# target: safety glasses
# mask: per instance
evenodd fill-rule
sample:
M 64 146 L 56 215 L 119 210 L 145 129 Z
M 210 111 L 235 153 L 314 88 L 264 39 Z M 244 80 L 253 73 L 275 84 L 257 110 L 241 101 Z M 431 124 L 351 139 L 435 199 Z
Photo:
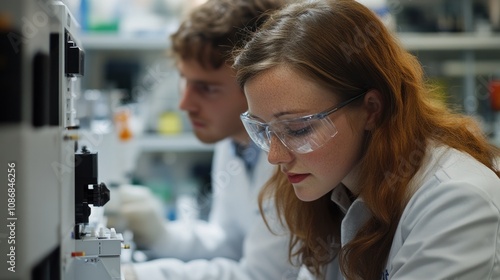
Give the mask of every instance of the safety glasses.
M 319 148 L 325 144 L 339 132 L 328 116 L 333 113 L 364 95 L 366 91 L 356 96 L 341 103 L 334 107 L 319 113 L 292 119 L 275 120 L 265 124 L 254 119 L 246 112 L 240 116 L 246 130 L 252 140 L 259 147 L 269 153 L 271 143 L 272 133 L 282 142 L 282 144 L 290 150 L 296 153 L 303 154 L 311 152 Z

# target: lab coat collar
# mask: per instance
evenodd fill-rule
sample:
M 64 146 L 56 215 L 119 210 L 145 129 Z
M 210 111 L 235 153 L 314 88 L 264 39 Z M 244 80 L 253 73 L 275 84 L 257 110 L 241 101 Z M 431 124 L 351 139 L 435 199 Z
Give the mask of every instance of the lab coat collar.
M 341 184 L 340 184 L 334 188 L 331 193 L 331 200 L 336 204 L 337 204 L 343 213 L 346 214 L 352 203 L 351 199 L 349 196 L 349 192 L 345 185 Z
M 331 199 L 340 209 L 345 215 L 342 222 L 341 231 L 341 244 L 343 245 L 349 242 L 355 235 L 358 231 L 360 226 L 366 222 L 371 215 L 364 202 L 362 198 L 358 197 L 354 202 L 351 202 L 350 196 L 350 192 L 348 190 L 343 184 L 339 184 L 338 186 L 334 188 L 331 194 Z

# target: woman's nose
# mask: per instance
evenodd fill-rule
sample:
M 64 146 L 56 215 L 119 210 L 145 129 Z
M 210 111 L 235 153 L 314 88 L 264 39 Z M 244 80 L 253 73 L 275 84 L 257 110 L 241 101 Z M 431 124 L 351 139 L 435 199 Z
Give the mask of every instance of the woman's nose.
M 293 160 L 293 155 L 290 151 L 281 141 L 274 133 L 271 133 L 270 146 L 268 154 L 268 159 L 269 163 L 276 165 L 282 164 L 284 163 L 288 163 Z

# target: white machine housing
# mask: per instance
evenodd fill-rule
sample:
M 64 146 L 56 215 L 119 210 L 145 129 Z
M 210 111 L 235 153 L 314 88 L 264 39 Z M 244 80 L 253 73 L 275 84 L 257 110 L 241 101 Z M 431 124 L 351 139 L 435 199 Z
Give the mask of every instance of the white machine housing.
M 75 225 L 75 154 L 80 136 L 74 104 L 80 89 L 80 78 L 83 73 L 84 54 L 79 34 L 79 26 L 64 1 L 38 0 L 16 0 L 12 1 L 0 1 L 0 83 L 3 97 L 0 103 L 0 166 L 4 168 L 0 172 L 0 279 L 29 280 L 121 279 L 120 266 L 120 257 L 123 241 L 121 234 L 112 234 L 113 230 L 104 229 L 103 236 L 92 236 L 91 232 L 83 232 L 84 227 Z M 74 232 L 80 228 L 82 232 Z

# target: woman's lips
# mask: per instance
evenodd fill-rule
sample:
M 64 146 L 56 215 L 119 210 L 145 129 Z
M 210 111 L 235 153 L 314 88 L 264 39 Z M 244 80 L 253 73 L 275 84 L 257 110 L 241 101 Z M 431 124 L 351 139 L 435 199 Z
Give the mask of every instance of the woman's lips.
M 298 183 L 299 183 L 309 176 L 309 174 L 297 174 L 287 173 L 288 178 L 289 182 L 293 184 Z

